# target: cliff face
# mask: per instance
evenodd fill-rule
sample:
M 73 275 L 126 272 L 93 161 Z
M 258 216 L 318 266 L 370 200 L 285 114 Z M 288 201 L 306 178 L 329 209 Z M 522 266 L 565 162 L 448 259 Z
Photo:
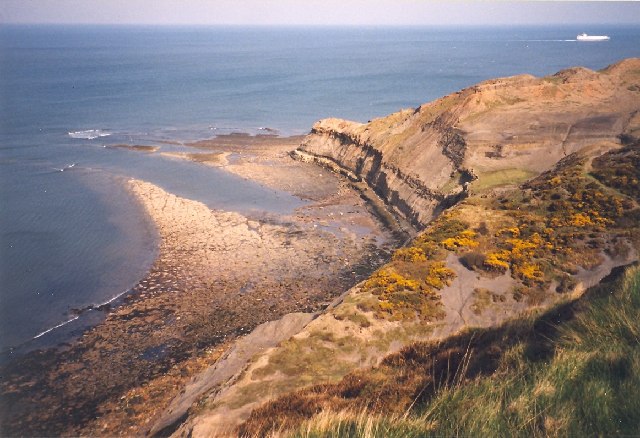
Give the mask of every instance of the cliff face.
M 329 159 L 365 180 L 394 210 L 421 228 L 441 211 L 466 195 L 469 188 L 473 190 L 476 183 L 466 184 L 476 179 L 480 185 L 483 179 L 505 183 L 516 183 L 548 169 L 565 156 L 589 146 L 618 143 L 621 135 L 638 136 L 640 129 L 640 59 L 634 58 L 623 61 L 598 72 L 582 68 L 566 69 L 552 76 L 541 78 L 525 75 L 487 81 L 411 110 L 404 110 L 365 124 L 336 119 L 327 119 L 317 122 L 299 148 L 303 152 Z
M 347 399 L 341 406 L 361 412 L 350 400 L 359 393 L 363 399 L 374 393 L 362 386 L 368 376 L 381 374 L 361 369 L 387 360 L 382 357 L 416 342 L 443 340 L 469 327 L 497 327 L 508 319 L 575 298 L 610 274 L 613 268 L 637 261 L 640 253 L 640 190 L 640 59 L 630 59 L 598 72 L 575 67 L 546 78 L 523 76 L 488 81 L 417 108 L 403 111 L 364 124 L 334 119 L 317 122 L 298 150 L 336 163 L 350 180 L 364 179 L 390 205 L 419 227 L 431 222 L 411 243 L 400 249 L 368 279 L 349 290 L 297 334 L 257 356 L 229 382 L 200 400 L 197 412 L 176 431 L 176 436 L 225 436 L 241 423 L 242 436 L 261 436 L 327 409 L 321 394 L 333 387 L 328 383 L 341 381 L 349 389 L 331 393 L 332 402 Z M 383 396 L 399 407 L 397 394 L 382 386 Z M 406 403 L 414 405 L 416 391 L 412 391 Z M 455 203 L 447 212 L 432 220 L 441 210 Z M 313 390 L 293 392 L 312 383 Z M 366 406 L 378 404 L 369 398 Z M 442 365 L 450 360 L 442 356 Z

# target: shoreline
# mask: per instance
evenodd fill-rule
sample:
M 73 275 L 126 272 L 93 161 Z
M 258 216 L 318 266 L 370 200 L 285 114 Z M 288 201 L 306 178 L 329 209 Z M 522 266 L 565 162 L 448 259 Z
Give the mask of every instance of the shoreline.
M 297 312 L 313 313 L 321 310 L 351 285 L 363 278 L 386 258 L 394 242 L 371 215 L 364 201 L 343 181 L 326 170 L 294 161 L 280 150 L 291 147 L 260 144 L 260 151 L 241 149 L 243 156 L 233 164 L 248 173 L 268 169 L 273 182 L 289 184 L 288 175 L 308 184 L 295 186 L 297 195 L 307 188 L 309 203 L 288 216 L 247 217 L 238 213 L 213 210 L 201 203 L 173 195 L 148 182 L 130 179 L 127 184 L 156 225 L 161 238 L 158 256 L 147 275 L 108 312 L 103 320 L 63 348 L 32 352 L 5 368 L 4 392 L 12 394 L 13 402 L 7 416 L 12 422 L 6 426 L 19 433 L 112 435 L 143 432 L 189 378 L 218 360 L 235 340 L 250 332 L 260 324 Z M 140 410 L 144 411 L 148 424 L 136 423 Z M 25 379 L 36 382 L 35 386 L 24 386 Z M 134 150 L 130 153 L 149 152 Z
M 148 226 L 152 227 L 153 241 L 152 257 L 145 263 L 149 268 L 137 279 L 111 297 L 81 306 L 69 306 L 67 313 L 58 320 L 22 342 L 4 347 L 0 349 L 0 365 L 19 358 L 33 350 L 53 348 L 73 342 L 85 331 L 104 321 L 111 309 L 125 304 L 125 299 L 129 294 L 136 293 L 135 288 L 148 274 L 157 258 L 160 241 L 153 218 L 143 211 L 145 207 L 135 197 L 127 186 L 129 178 L 121 175 L 111 175 L 112 182 L 123 188 L 137 205 Z M 272 152 L 273 145 L 289 147 L 296 144 L 304 136 L 296 135 L 281 137 L 272 128 L 260 128 L 257 133 L 235 132 L 220 134 L 211 139 L 192 142 L 172 141 L 161 141 L 156 143 L 168 146 L 181 146 L 186 147 L 193 152 L 161 152 L 162 147 L 157 145 L 115 143 L 103 146 L 108 149 L 128 151 L 144 155 L 156 154 L 161 156 L 176 159 L 183 159 L 216 167 L 213 162 L 217 156 L 223 158 L 238 152 L 238 141 L 258 146 L 259 150 Z M 227 152 L 218 152 L 206 153 L 201 151 L 208 148 L 211 142 L 215 142 L 216 147 L 225 147 Z M 242 176 L 228 169 L 224 169 L 237 176 Z M 97 191 L 107 190 L 100 187 Z
M 127 178 L 117 174 L 98 173 L 80 166 L 74 170 L 79 184 L 96 195 L 96 199 L 101 210 L 107 213 L 101 217 L 117 234 L 117 243 L 116 250 L 108 252 L 107 256 L 120 260 L 117 265 L 125 270 L 104 268 L 100 278 L 94 280 L 95 288 L 90 290 L 84 289 L 71 289 L 85 292 L 75 295 L 55 294 L 61 298 L 54 312 L 45 313 L 43 319 L 39 313 L 33 320 L 42 322 L 14 342 L 0 348 L 0 365 L 25 355 L 34 350 L 52 348 L 72 342 L 84 331 L 102 322 L 111 308 L 116 307 L 124 302 L 124 297 L 131 292 L 141 279 L 147 275 L 157 257 L 160 238 L 157 234 L 155 225 L 142 206 L 132 195 L 127 186 Z M 130 260 L 133 253 L 135 257 L 133 263 L 127 263 L 122 260 Z M 69 269 L 75 269 L 73 264 Z

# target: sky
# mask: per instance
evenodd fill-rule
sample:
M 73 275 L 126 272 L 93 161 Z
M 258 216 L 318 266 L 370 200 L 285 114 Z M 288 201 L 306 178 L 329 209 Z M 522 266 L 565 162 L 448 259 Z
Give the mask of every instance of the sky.
M 640 2 L 597 1 L 515 1 L 379 0 L 0 0 L 0 24 L 20 23 L 101 24 L 212 25 L 459 25 L 590 24 L 640 24 Z

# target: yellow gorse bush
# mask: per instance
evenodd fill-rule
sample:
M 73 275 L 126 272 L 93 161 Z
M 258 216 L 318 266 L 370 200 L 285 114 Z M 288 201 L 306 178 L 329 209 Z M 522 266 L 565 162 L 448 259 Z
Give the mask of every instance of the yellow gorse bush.
M 422 248 L 414 247 L 408 247 L 399 249 L 393 254 L 392 260 L 396 261 L 400 260 L 414 263 L 419 262 L 427 262 L 427 256 L 425 252 Z
M 450 269 L 445 266 L 444 262 L 435 262 L 429 266 L 428 273 L 424 281 L 427 285 L 436 289 L 441 289 L 446 286 L 450 285 L 451 281 L 456 275 L 454 271 Z
M 491 270 L 496 270 L 504 272 L 510 267 L 509 261 L 511 256 L 510 252 L 506 250 L 503 250 L 498 252 L 492 252 L 487 254 L 484 263 L 485 266 Z
M 441 244 L 445 249 L 450 250 L 454 250 L 465 247 L 472 248 L 477 247 L 479 243 L 475 240 L 476 234 L 474 231 L 468 230 L 464 230 L 457 234 L 456 236 L 447 238 L 442 241 Z

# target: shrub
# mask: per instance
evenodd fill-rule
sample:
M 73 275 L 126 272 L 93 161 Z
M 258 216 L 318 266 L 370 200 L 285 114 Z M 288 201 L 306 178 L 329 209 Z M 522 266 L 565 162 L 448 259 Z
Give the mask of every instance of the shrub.
M 489 229 L 485 221 L 482 221 L 476 230 L 477 233 L 483 236 L 485 236 L 489 234 Z
M 507 262 L 510 258 L 510 254 L 507 250 L 503 250 L 498 252 L 492 252 L 486 255 L 483 265 L 489 270 L 501 272 L 505 272 L 510 266 L 508 262 Z
M 476 233 L 470 230 L 464 230 L 452 237 L 447 238 L 442 241 L 441 244 L 445 249 L 450 250 L 455 250 L 461 248 L 468 247 L 472 248 L 478 246 L 478 242 L 474 240 Z
M 393 255 L 392 260 L 397 261 L 405 261 L 414 263 L 427 261 L 427 256 L 424 249 L 416 247 L 409 247 L 398 249 Z
M 459 259 L 460 263 L 467 269 L 477 271 L 483 269 L 485 260 L 485 255 L 480 252 L 476 251 L 472 251 L 464 254 Z
M 577 281 L 571 276 L 565 273 L 560 279 L 559 283 L 556 288 L 556 292 L 561 293 L 565 293 L 573 291 L 577 284 Z
M 430 265 L 428 273 L 425 279 L 425 283 L 430 286 L 436 289 L 441 289 L 444 287 L 449 285 L 452 279 L 456 276 L 454 271 L 446 267 L 443 262 L 437 262 Z

